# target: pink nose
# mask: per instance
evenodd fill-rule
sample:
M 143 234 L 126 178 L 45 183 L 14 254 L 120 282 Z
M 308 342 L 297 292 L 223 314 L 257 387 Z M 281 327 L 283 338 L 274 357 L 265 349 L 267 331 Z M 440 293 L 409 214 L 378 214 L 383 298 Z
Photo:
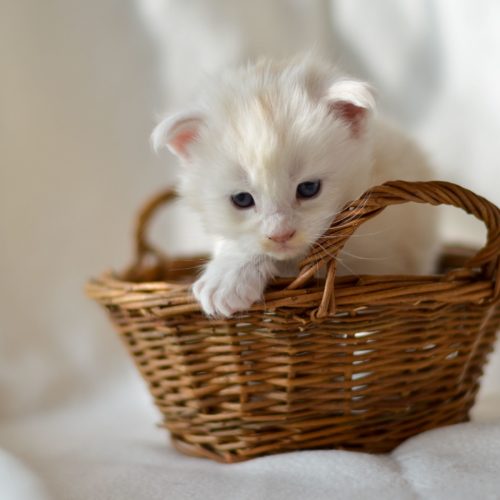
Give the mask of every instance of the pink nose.
M 295 230 L 291 230 L 285 232 L 268 235 L 268 238 L 273 241 L 277 243 L 284 243 L 291 239 L 295 234 L 296 232 Z

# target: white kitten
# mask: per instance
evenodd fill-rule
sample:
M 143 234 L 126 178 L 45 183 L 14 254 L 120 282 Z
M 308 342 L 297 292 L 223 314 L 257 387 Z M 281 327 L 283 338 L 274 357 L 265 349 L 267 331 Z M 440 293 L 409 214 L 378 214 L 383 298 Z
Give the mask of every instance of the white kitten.
M 228 70 L 208 86 L 193 109 L 166 119 L 155 129 L 152 139 L 156 149 L 166 145 L 181 161 L 180 192 L 200 215 L 208 232 L 218 238 L 213 258 L 192 289 L 206 314 L 228 316 L 237 311 L 244 310 L 260 299 L 269 279 L 278 273 L 282 263 L 296 262 L 325 230 L 341 207 L 371 186 L 393 179 L 426 180 L 431 177 L 426 162 L 419 150 L 406 138 L 374 117 L 374 97 L 367 83 L 345 78 L 327 64 L 310 57 L 277 63 L 263 60 L 236 70 Z M 419 206 L 405 205 L 388 211 L 366 224 L 351 239 L 340 259 L 348 273 L 409 273 L 428 272 L 432 264 L 434 232 L 427 227 L 433 223 Z

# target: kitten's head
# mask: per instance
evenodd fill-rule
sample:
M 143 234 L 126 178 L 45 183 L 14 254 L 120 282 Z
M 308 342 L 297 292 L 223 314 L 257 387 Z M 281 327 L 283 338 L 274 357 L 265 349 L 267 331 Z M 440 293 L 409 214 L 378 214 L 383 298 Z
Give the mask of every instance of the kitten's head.
M 165 145 L 182 160 L 180 191 L 200 214 L 207 229 L 211 234 L 238 242 L 243 251 L 253 254 L 266 254 L 279 259 L 287 259 L 302 255 L 327 228 L 333 217 L 345 202 L 357 196 L 368 186 L 372 154 L 370 126 L 374 100 L 368 85 L 354 80 L 340 79 L 328 65 L 308 59 L 302 61 L 280 64 L 262 62 L 222 75 L 201 100 L 196 110 L 175 115 L 161 122 L 152 135 L 156 149 Z

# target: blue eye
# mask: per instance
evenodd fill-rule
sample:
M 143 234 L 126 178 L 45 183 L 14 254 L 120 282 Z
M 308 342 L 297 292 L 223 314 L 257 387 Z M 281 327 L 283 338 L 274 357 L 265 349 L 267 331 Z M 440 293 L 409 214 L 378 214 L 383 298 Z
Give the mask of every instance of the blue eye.
M 301 183 L 297 186 L 296 194 L 297 198 L 302 199 L 312 198 L 318 194 L 321 187 L 321 183 L 320 179 L 315 181 L 309 181 Z
M 255 205 L 254 199 L 253 198 L 251 194 L 247 192 L 241 192 L 231 196 L 231 200 L 234 205 L 238 208 L 240 208 L 244 209 L 249 208 Z

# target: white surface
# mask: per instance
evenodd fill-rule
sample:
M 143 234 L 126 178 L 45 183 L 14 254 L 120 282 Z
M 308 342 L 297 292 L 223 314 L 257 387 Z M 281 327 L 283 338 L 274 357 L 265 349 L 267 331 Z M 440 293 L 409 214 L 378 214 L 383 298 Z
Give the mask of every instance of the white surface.
M 148 137 L 162 98 L 152 57 L 153 51 L 132 4 L 109 0 L 55 0 L 51 2 L 0 0 L 0 235 L 0 449 L 0 499 L 44 498 L 44 484 L 56 499 L 209 498 L 255 498 L 308 491 L 320 496 L 350 498 L 370 492 L 370 498 L 415 498 L 412 488 L 424 498 L 494 498 L 493 488 L 500 489 L 492 470 L 500 464 L 498 425 L 467 425 L 428 434 L 404 444 L 392 458 L 332 452 L 290 454 L 232 466 L 222 466 L 180 456 L 165 446 L 165 434 L 151 425 L 158 420 L 140 383 L 127 370 L 129 363 L 103 313 L 83 296 L 82 288 L 87 277 L 111 266 L 122 267 L 131 256 L 130 222 L 140 202 L 174 176 L 149 151 Z M 500 129 L 500 98 L 494 85 L 500 76 L 500 31 L 497 27 L 500 5 L 493 0 L 483 0 L 480 7 L 469 1 L 341 0 L 332 3 L 338 59 L 377 84 L 382 105 L 420 139 L 436 161 L 440 177 L 461 182 L 500 204 L 498 137 Z M 182 40 L 196 41 L 193 47 L 217 47 L 218 23 L 202 36 L 186 11 L 185 17 L 171 17 L 171 43 L 178 43 L 173 69 L 168 70 L 170 95 L 185 98 L 202 65 L 199 52 L 182 57 Z M 491 420 L 500 418 L 500 357 L 497 350 L 484 381 L 480 404 Z M 234 50 L 212 60 L 212 67 L 262 50 L 259 34 L 247 24 Z M 322 11 L 327 2 L 317 1 L 299 45 L 315 37 L 318 24 L 322 48 L 328 44 Z M 476 241 L 478 228 L 453 216 L 447 231 Z M 271 12 L 258 13 L 268 23 L 266 43 L 272 43 L 273 23 L 284 23 L 278 12 L 289 4 L 276 1 Z M 168 246 L 199 247 L 200 242 L 186 239 L 187 231 Z M 273 34 L 282 40 L 297 31 L 281 27 Z M 179 5 L 199 5 L 200 1 L 168 0 Z M 300 11 L 309 0 L 290 0 Z M 189 77 L 180 79 L 184 62 L 190 68 Z M 214 0 L 213 6 L 237 3 L 232 0 Z M 233 9 L 231 23 L 245 22 Z
M 38 477 L 33 474 L 26 465 L 17 458 L 3 449 L 0 449 L 0 495 L 2 499 L 11 500 L 47 500 L 50 498 L 45 486 Z
M 291 453 L 261 458 L 233 465 L 218 464 L 205 459 L 190 458 L 177 453 L 168 443 L 166 432 L 151 425 L 158 418 L 150 403 L 143 386 L 135 377 L 125 377 L 122 383 L 96 391 L 93 397 L 78 403 L 13 422 L 6 422 L 0 430 L 0 441 L 10 453 L 14 454 L 43 479 L 50 498 L 66 500 L 224 500 L 301 500 L 306 499 L 329 500 L 336 498 L 372 500 L 377 497 L 386 500 L 469 500 L 479 494 L 485 499 L 499 499 L 500 492 L 500 422 L 462 424 L 428 432 L 409 440 L 389 455 L 373 455 L 340 451 L 318 451 Z M 0 482 L 0 499 L 5 500 L 43 500 L 43 496 L 8 496 L 8 492 L 26 485 L 26 470 L 22 475 L 13 475 L 7 483 Z

